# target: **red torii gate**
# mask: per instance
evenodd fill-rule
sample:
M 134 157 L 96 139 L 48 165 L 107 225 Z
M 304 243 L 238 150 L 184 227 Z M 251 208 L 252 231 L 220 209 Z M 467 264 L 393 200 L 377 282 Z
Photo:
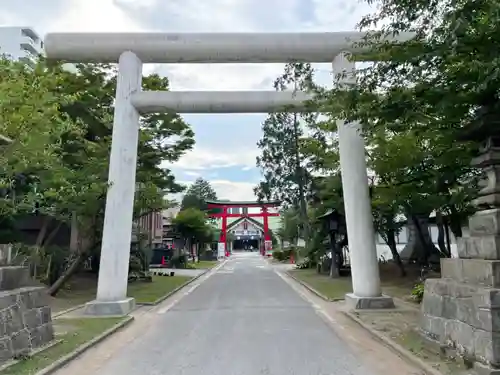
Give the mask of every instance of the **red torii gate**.
M 225 256 L 229 256 L 229 254 L 226 246 L 227 218 L 252 217 L 263 217 L 264 241 L 264 248 L 260 249 L 263 255 L 270 255 L 272 251 L 272 240 L 269 231 L 269 223 L 268 218 L 272 216 L 279 216 L 279 213 L 270 213 L 267 209 L 279 206 L 282 203 L 278 201 L 269 201 L 260 203 L 248 201 L 206 201 L 207 207 L 209 211 L 217 211 L 215 212 L 209 212 L 208 216 L 212 218 L 222 218 L 222 223 L 219 241 L 219 246 L 223 246 Z M 228 213 L 228 208 L 245 208 L 254 207 L 262 209 L 260 213 L 237 213 L 239 214 Z

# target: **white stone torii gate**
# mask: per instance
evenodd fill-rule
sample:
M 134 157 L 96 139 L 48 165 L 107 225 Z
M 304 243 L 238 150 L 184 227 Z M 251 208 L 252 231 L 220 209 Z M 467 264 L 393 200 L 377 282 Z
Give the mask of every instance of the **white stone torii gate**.
M 85 62 L 118 63 L 118 74 L 108 181 L 110 185 L 107 194 L 98 286 L 96 300 L 87 304 L 86 313 L 96 315 L 125 315 L 134 308 L 134 299 L 126 297 L 134 198 L 140 113 L 175 111 L 181 113 L 264 113 L 282 110 L 301 111 L 305 109 L 304 101 L 311 98 L 310 94 L 269 91 L 211 92 L 146 92 L 141 90 L 143 63 L 271 63 L 304 62 L 318 63 L 333 62 L 334 73 L 355 72 L 354 63 L 346 59 L 344 54 L 360 51 L 353 44 L 362 41 L 366 34 L 358 32 L 320 33 L 53 33 L 46 35 L 45 48 L 48 58 L 73 62 Z M 394 307 L 392 299 L 381 295 L 379 271 L 368 186 L 364 143 L 358 124 L 349 124 L 339 121 L 339 148 L 347 227 L 350 249 L 353 292 L 345 297 L 353 308 Z M 407 40 L 410 36 L 399 34 L 397 40 Z

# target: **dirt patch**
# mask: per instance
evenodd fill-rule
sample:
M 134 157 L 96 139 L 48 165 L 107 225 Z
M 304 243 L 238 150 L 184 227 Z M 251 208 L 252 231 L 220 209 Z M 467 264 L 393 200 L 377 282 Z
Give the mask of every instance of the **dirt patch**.
M 383 311 L 372 311 L 354 312 L 353 314 L 364 323 L 384 336 L 398 344 L 440 372 L 444 375 L 456 375 L 465 371 L 466 367 L 461 359 L 456 357 L 450 356 L 450 353 L 443 352 L 438 345 L 429 342 L 418 333 L 419 321 L 419 311 L 411 309 L 402 309 L 393 312 Z
M 53 314 L 84 304 L 94 299 L 95 297 L 97 285 L 97 275 L 88 273 L 83 273 L 74 276 L 58 293 L 55 297 L 50 297 L 50 306 Z

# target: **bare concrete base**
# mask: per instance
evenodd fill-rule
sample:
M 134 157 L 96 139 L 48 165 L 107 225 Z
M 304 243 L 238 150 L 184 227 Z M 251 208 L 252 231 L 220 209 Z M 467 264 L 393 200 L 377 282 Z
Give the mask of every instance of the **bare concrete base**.
M 345 301 L 347 308 L 351 310 L 368 309 L 391 309 L 396 307 L 392 298 L 388 296 L 372 297 L 359 297 L 353 294 L 354 293 L 350 293 L 345 295 Z
M 119 301 L 100 301 L 96 300 L 89 302 L 85 305 L 84 314 L 94 316 L 124 316 L 128 314 L 135 309 L 135 299 L 131 298 L 127 298 L 127 299 Z

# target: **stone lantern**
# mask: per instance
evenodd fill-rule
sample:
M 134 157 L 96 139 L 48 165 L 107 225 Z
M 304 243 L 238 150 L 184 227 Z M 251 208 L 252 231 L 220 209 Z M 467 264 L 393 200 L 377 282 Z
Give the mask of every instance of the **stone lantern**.
M 479 151 L 471 163 L 482 170 L 485 178 L 483 186 L 474 202 L 478 210 L 469 220 L 470 237 L 457 238 L 458 258 L 441 259 L 441 279 L 428 279 L 425 283 L 425 290 L 421 310 L 421 330 L 426 337 L 443 345 L 454 348 L 469 361 L 474 363 L 474 369 L 479 375 L 500 374 L 500 150 L 500 118 L 498 110 L 493 107 L 484 106 L 478 111 L 475 121 L 465 128 L 462 140 L 480 142 Z
M 325 228 L 328 233 L 330 249 L 332 254 L 332 260 L 330 270 L 330 276 L 335 277 L 340 276 L 340 269 L 344 262 L 342 252 L 342 248 L 337 242 L 338 236 L 341 235 L 347 236 L 346 231 L 345 218 L 338 211 L 334 209 L 329 209 L 326 213 L 316 218 L 322 221 Z

